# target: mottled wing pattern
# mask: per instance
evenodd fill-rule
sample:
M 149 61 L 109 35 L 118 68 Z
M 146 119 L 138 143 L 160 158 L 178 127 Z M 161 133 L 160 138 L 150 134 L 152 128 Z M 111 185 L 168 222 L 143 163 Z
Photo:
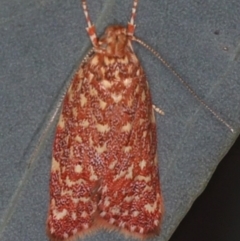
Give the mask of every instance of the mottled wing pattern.
M 76 74 L 68 91 L 64 100 L 62 111 L 57 127 L 56 132 L 53 149 L 52 165 L 50 183 L 50 205 L 47 223 L 48 233 L 52 240 L 63 240 L 75 235 L 81 231 L 86 230 L 92 225 L 92 216 L 96 211 L 97 207 L 97 203 L 93 194 L 98 178 L 95 173 L 94 164 L 92 166 L 94 149 L 91 138 L 89 134 L 93 132 L 93 124 L 94 120 L 92 116 L 92 108 L 94 108 L 94 101 L 91 99 L 94 94 L 90 92 L 88 79 L 84 72 L 87 72 L 85 65 Z
M 106 138 L 109 144 L 107 145 L 109 152 L 106 152 L 106 175 L 102 178 L 101 193 L 101 197 L 99 205 L 100 216 L 107 220 L 111 224 L 113 224 L 125 231 L 137 234 L 142 237 L 158 233 L 162 214 L 162 200 L 159 183 L 158 169 L 156 151 L 157 144 L 156 135 L 156 126 L 154 114 L 152 107 L 150 94 L 144 73 L 134 55 L 129 58 L 135 60 L 132 65 L 129 63 L 123 66 L 132 70 L 124 80 L 127 84 L 126 89 L 118 93 L 121 97 L 121 101 L 115 106 L 119 109 L 111 117 L 115 119 L 111 123 L 109 133 L 112 133 L 115 138 Z
M 48 234 L 52 240 L 67 240 L 101 227 L 118 228 L 124 232 L 134 236 L 145 237 L 158 232 L 162 215 L 162 202 L 159 184 L 158 170 L 156 152 L 156 127 L 149 89 L 144 73 L 137 58 L 131 49 L 130 41 L 127 40 L 125 27 L 113 27 L 108 29 L 102 41 L 108 43 L 103 45 L 106 49 L 104 54 L 99 50 L 89 58 L 77 72 L 66 95 L 56 132 L 53 150 L 53 154 L 50 185 L 50 205 L 47 223 Z

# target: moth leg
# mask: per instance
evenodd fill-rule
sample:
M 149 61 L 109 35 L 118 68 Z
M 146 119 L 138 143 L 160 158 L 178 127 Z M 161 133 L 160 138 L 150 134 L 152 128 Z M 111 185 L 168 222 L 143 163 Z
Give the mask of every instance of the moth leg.
M 134 0 L 133 5 L 131 16 L 130 22 L 128 22 L 127 35 L 131 37 L 135 34 L 134 33 L 136 25 L 135 26 L 134 21 L 136 14 L 136 7 L 137 9 L 138 0 Z
M 88 27 L 86 29 L 90 38 L 91 41 L 94 47 L 97 47 L 98 45 L 98 41 L 96 33 L 96 30 L 94 25 L 92 25 L 89 15 L 87 7 L 86 0 L 82 0 L 82 5 L 86 19 Z
M 155 111 L 159 114 L 161 115 L 165 115 L 165 112 L 161 109 L 157 107 L 157 106 L 153 104 L 152 107 L 154 110 Z

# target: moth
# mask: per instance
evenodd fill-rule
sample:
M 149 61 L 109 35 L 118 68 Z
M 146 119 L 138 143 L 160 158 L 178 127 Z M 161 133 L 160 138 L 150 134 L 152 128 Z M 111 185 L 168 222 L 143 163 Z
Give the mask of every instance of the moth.
M 109 26 L 102 37 L 98 40 L 95 28 L 92 24 L 87 9 L 86 0 L 81 0 L 88 27 L 87 31 L 93 47 L 83 60 L 73 79 L 64 99 L 59 121 L 57 125 L 53 148 L 50 184 L 50 202 L 47 220 L 47 233 L 51 240 L 70 240 L 83 236 L 101 228 L 112 230 L 118 230 L 124 234 L 141 239 L 159 234 L 164 209 L 158 170 L 156 125 L 154 111 L 163 114 L 160 109 L 152 104 L 151 96 L 145 73 L 132 47 L 132 41 L 138 42 L 149 50 L 170 70 L 195 98 L 223 124 L 232 131 L 231 126 L 219 116 L 202 100 L 170 65 L 156 52 L 146 44 L 134 36 L 135 26 L 134 22 L 138 0 L 133 0 L 133 6 L 130 21 L 126 27 L 117 25 Z
M 47 231 L 51 240 L 68 240 L 88 233 L 99 228 L 117 229 L 134 237 L 144 238 L 159 233 L 163 210 L 163 203 L 158 172 L 156 126 L 154 111 L 146 76 L 133 50 L 132 43 L 135 28 L 134 21 L 138 1 L 134 0 L 130 22 L 127 27 L 115 25 L 107 28 L 104 35 L 98 40 L 95 29 L 90 20 L 85 0 L 82 3 L 88 26 L 87 31 L 93 46 L 93 50 L 85 59 L 77 71 L 67 92 L 63 103 L 61 115 L 58 123 L 54 142 L 50 182 L 50 204 L 47 222 Z

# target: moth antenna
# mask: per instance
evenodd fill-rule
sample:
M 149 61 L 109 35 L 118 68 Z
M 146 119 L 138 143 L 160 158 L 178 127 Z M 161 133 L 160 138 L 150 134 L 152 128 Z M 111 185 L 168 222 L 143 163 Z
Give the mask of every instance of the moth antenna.
M 130 22 L 128 22 L 127 33 L 128 36 L 133 37 L 136 25 L 134 24 L 134 20 L 136 16 L 136 10 L 138 2 L 138 0 L 134 0 L 133 3 L 132 11 L 131 15 Z
M 88 12 L 86 0 L 82 0 L 82 5 L 85 17 L 86 17 L 86 19 L 88 27 L 86 29 L 90 38 L 91 41 L 94 47 L 97 47 L 98 45 L 98 41 L 96 33 L 96 31 L 95 27 L 92 23 L 89 16 L 89 12 Z
M 160 54 L 147 44 L 141 40 L 135 37 L 133 37 L 133 40 L 137 42 L 154 54 L 162 63 L 162 64 L 170 70 L 177 78 L 186 88 L 193 96 L 196 99 L 209 111 L 223 124 L 232 132 L 234 132 L 234 130 L 231 125 L 230 125 L 222 118 L 211 108 L 207 105 L 205 101 L 200 98 L 197 94 L 182 77 L 174 70 L 168 62 L 166 62 Z

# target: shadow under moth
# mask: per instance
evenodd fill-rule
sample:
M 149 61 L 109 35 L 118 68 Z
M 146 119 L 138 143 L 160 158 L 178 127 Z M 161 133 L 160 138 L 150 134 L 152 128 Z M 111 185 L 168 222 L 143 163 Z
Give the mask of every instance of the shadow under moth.
M 198 101 L 202 104 L 221 122 L 230 129 L 232 128 L 202 101 L 179 75 L 150 47 L 134 36 L 135 26 L 134 22 L 138 0 L 134 0 L 130 21 L 126 27 L 116 25 L 108 27 L 101 38 L 97 38 L 95 29 L 90 20 L 85 0 L 81 0 L 88 26 L 87 31 L 93 47 L 83 60 L 74 76 L 70 86 L 65 96 L 59 121 L 57 125 L 53 148 L 52 162 L 50 182 L 50 202 L 47 221 L 47 233 L 51 240 L 72 240 L 101 228 L 116 229 L 135 238 L 145 238 L 159 234 L 161 222 L 163 215 L 163 202 L 158 171 L 156 126 L 154 110 L 162 114 L 161 110 L 152 104 L 151 96 L 145 74 L 138 59 L 133 50 L 132 41 L 137 41 L 153 53 L 182 82 Z

